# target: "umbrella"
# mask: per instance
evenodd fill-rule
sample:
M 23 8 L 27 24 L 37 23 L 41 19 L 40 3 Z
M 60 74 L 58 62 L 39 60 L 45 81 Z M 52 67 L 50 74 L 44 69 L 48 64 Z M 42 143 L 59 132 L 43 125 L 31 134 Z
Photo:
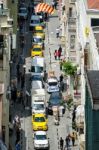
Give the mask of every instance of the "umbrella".
M 35 7 L 35 11 L 36 13 L 39 12 L 45 12 L 51 14 L 54 12 L 54 8 L 46 3 L 40 3 Z

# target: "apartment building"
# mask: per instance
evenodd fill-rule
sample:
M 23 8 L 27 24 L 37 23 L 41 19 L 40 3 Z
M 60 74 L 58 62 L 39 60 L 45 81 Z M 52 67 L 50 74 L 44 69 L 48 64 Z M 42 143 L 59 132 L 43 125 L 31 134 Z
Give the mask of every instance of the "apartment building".
M 85 108 L 88 103 L 86 105 L 86 94 L 85 90 L 86 84 L 85 73 L 85 69 L 88 70 L 99 70 L 99 50 L 98 52 L 99 46 L 99 9 L 99 1 L 97 0 L 94 1 L 90 0 L 78 0 L 76 1 L 77 19 L 77 24 L 76 28 L 77 32 L 77 60 L 81 70 L 80 83 L 81 81 L 81 106 Z M 83 141 L 83 146 L 82 144 L 81 148 L 84 149 L 88 150 L 88 148 L 86 148 L 87 141 L 88 139 L 86 135 L 88 134 L 86 126 L 86 112 L 83 116 L 84 119 L 83 120 L 80 116 L 82 116 L 82 112 L 80 113 L 79 113 L 79 117 L 81 120 L 80 124 L 81 122 L 82 124 L 82 120 L 84 124 L 83 128 L 78 126 L 79 131 L 82 131 L 78 133 L 81 137 L 83 134 L 83 139 L 82 139 L 79 141 L 81 145 L 82 141 Z M 84 148 L 84 138 L 85 138 L 86 143 Z M 89 137 L 91 136 L 89 135 L 88 135 Z M 85 112 L 85 109 L 84 111 Z M 88 121 L 88 118 L 87 119 Z M 80 140 L 80 137 L 79 138 Z
M 10 96 L 9 92 L 10 82 L 10 72 L 11 50 L 11 33 L 13 32 L 12 27 L 12 21 L 10 20 L 9 11 L 4 2 L 6 1 L 0 1 L 0 137 L 5 144 L 6 144 L 7 148 L 9 147 L 9 100 Z

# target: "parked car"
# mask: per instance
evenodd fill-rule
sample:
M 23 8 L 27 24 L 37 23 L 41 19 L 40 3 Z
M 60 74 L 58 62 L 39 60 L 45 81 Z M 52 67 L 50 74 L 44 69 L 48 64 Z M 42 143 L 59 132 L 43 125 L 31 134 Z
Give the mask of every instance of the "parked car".
M 52 107 L 55 106 L 62 106 L 60 105 L 64 106 L 65 109 L 63 98 L 61 93 L 59 92 L 53 92 L 50 96 L 48 103 L 48 113 L 50 114 L 54 113 L 52 111 Z
M 43 50 L 41 45 L 36 44 L 35 46 L 34 44 L 31 50 L 31 57 L 37 56 L 41 56 L 42 58 L 43 54 Z
M 45 114 L 32 114 L 32 123 L 33 129 L 34 131 L 43 130 L 45 131 L 48 130 L 47 120 Z
M 47 91 L 48 93 L 57 92 L 59 91 L 59 83 L 56 77 L 49 77 L 47 81 Z
M 47 133 L 44 131 L 36 131 L 34 134 L 34 139 L 33 137 L 34 141 L 34 148 L 37 149 L 41 149 L 39 150 L 44 149 L 42 150 L 47 149 L 48 150 L 49 148 L 49 142 L 47 137 Z
M 41 20 L 40 16 L 36 15 L 32 15 L 30 20 L 30 24 L 29 27 L 30 25 L 30 30 L 33 31 L 35 26 L 42 26 L 44 28 L 45 25 L 44 24 Z
M 24 6 L 19 8 L 18 17 L 20 19 L 27 19 L 28 15 L 28 12 L 27 7 Z
M 42 36 L 38 35 L 33 35 L 32 40 L 32 45 L 38 44 L 38 45 L 42 46 L 42 47 L 44 51 L 44 38 L 43 40 Z

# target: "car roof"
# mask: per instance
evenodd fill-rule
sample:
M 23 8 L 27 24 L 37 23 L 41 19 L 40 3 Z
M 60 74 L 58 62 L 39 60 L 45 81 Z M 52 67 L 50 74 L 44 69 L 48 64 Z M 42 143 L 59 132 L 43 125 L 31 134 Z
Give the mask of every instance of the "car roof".
M 51 92 L 50 98 L 53 97 L 63 96 L 62 95 L 60 92 L 53 92 L 52 94 Z
M 34 66 L 42 66 L 43 68 L 44 64 L 44 58 L 42 57 L 34 57 L 31 62 L 31 65 Z
M 37 131 L 33 134 L 40 135 L 46 135 L 47 134 L 46 131 Z

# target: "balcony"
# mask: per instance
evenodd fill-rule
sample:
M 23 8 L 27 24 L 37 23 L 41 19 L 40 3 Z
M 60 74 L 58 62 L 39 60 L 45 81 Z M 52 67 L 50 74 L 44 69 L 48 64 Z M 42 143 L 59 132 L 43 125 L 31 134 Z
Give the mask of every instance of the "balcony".
M 76 18 L 70 17 L 68 19 L 68 27 L 71 31 L 71 29 L 75 31 L 76 29 Z
M 0 7 L 0 16 L 4 16 L 2 15 L 6 16 L 9 16 L 9 9 L 7 8 L 1 9 Z
M 76 1 L 77 0 L 69 0 L 71 1 L 69 2 L 74 4 Z

